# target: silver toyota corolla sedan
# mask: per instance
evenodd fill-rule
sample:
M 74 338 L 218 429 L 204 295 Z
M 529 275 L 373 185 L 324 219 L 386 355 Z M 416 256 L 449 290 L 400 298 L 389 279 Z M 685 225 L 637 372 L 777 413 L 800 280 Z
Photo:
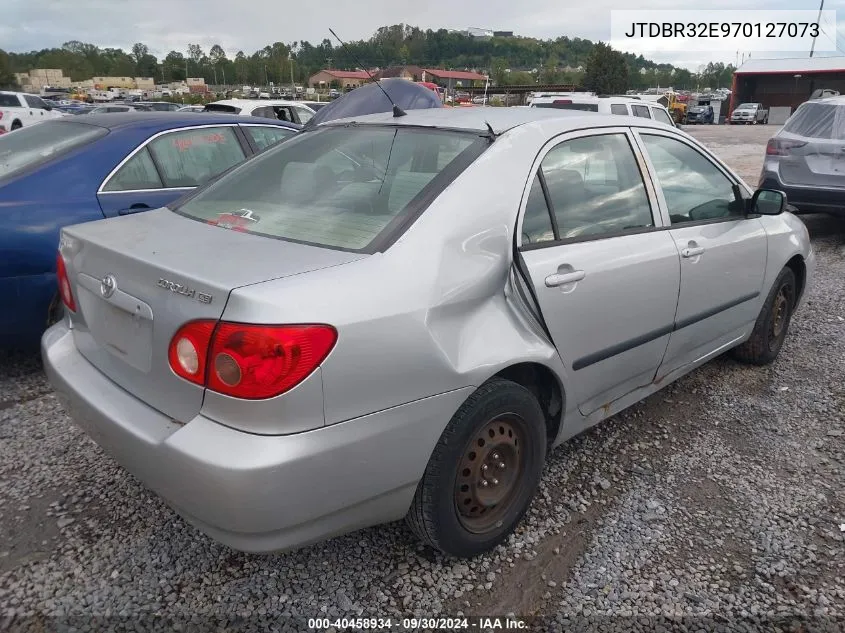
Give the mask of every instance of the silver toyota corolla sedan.
M 682 131 L 642 118 L 537 109 L 475 108 L 411 111 L 404 116 L 374 115 L 326 124 L 262 153 L 171 208 L 66 228 L 56 264 L 66 314 L 42 339 L 45 369 L 71 415 L 101 446 L 195 526 L 234 549 L 259 552 L 287 549 L 404 516 L 421 540 L 453 556 L 472 556 L 496 546 L 512 532 L 529 505 L 550 448 L 638 401 L 729 349 L 741 362 L 774 362 L 815 266 L 805 225 L 784 210 L 783 193 L 751 190 L 717 158 Z

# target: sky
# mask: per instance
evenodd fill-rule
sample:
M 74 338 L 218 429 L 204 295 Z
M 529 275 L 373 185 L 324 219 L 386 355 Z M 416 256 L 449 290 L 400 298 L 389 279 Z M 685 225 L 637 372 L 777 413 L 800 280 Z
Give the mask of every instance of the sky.
M 133 42 L 144 42 L 160 59 L 172 49 L 185 53 L 188 43 L 199 43 L 206 51 L 217 42 L 231 55 L 240 50 L 249 54 L 271 42 L 307 40 L 314 44 L 330 37 L 329 26 L 347 41 L 368 38 L 381 26 L 402 23 L 427 29 L 475 27 L 514 31 L 518 35 L 550 39 L 562 35 L 600 41 L 610 40 L 611 9 L 631 9 L 631 3 L 618 0 L 593 0 L 568 3 L 567 9 L 560 0 L 461 0 L 358 0 L 315 0 L 300 2 L 273 0 L 139 0 L 1 0 L 4 7 L 0 33 L 0 49 L 17 52 L 60 46 L 72 38 L 104 47 L 131 49 Z M 746 51 L 721 52 L 639 51 L 652 60 L 695 69 L 709 61 L 733 63 Z M 741 8 L 768 11 L 775 9 L 818 10 L 818 0 L 743 0 Z M 823 26 L 826 42 L 842 51 L 821 54 L 845 54 L 845 21 Z M 686 6 L 674 0 L 643 0 L 646 10 L 673 9 Z M 707 9 L 737 9 L 736 0 L 707 0 Z M 826 0 L 824 9 L 839 9 L 838 19 L 845 20 L 845 0 Z M 803 53 L 757 52 L 753 57 L 803 56 Z

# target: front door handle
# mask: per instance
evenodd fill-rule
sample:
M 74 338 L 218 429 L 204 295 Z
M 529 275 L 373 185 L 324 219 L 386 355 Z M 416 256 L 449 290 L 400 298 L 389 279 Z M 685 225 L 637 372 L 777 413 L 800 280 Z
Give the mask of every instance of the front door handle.
M 550 275 L 545 278 L 545 285 L 548 287 L 556 287 L 580 281 L 584 279 L 586 275 L 583 270 L 575 270 L 575 271 L 564 273 L 557 273 Z
M 698 256 L 704 253 L 705 250 L 704 247 L 698 246 L 694 246 L 692 247 L 687 247 L 681 251 L 682 257 L 686 258 L 690 258 Z

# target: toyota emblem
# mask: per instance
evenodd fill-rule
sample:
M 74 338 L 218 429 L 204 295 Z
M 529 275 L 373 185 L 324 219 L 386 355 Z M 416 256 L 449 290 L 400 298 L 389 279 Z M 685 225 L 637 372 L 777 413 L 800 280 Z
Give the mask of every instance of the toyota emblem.
M 110 274 L 104 277 L 101 282 L 100 289 L 101 294 L 105 298 L 111 297 L 114 293 L 117 287 L 117 283 L 115 277 Z

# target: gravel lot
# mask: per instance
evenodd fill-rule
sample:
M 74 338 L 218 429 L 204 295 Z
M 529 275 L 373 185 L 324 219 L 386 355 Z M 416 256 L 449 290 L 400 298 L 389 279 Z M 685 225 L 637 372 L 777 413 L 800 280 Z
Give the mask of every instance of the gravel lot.
M 296 552 L 272 556 L 245 555 L 228 550 L 195 531 L 121 469 L 69 421 L 45 381 L 37 357 L 0 356 L 0 624 L 19 630 L 54 630 L 64 621 L 85 630 L 134 629 L 136 620 L 168 630 L 193 623 L 199 631 L 241 617 L 239 628 L 254 630 L 307 630 L 305 622 L 294 618 L 341 616 L 540 615 L 530 630 L 654 630 L 657 615 L 665 627 L 686 626 L 685 630 L 772 630 L 773 622 L 815 618 L 816 630 L 845 628 L 845 456 L 845 223 L 822 216 L 808 216 L 820 264 L 807 304 L 796 315 L 779 361 L 768 368 L 749 368 L 721 358 L 553 452 L 539 494 L 518 534 L 493 553 L 468 563 L 445 560 L 420 548 L 402 524 L 370 529 Z M 749 184 L 756 184 L 765 143 L 775 127 L 686 127 L 734 165 Z

